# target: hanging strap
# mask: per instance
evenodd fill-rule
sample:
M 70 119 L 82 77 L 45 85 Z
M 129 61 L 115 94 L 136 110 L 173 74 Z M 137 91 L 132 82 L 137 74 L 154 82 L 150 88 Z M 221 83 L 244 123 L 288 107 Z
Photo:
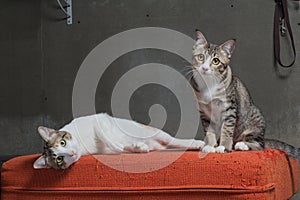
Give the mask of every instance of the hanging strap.
M 274 49 L 275 61 L 279 63 L 282 67 L 288 68 L 292 66 L 295 62 L 296 58 L 296 53 L 293 35 L 289 19 L 289 17 L 287 5 L 287 0 L 275 0 L 276 4 L 275 8 L 274 21 Z M 280 51 L 280 37 L 279 32 L 283 38 L 285 36 L 287 31 L 290 38 L 291 43 L 293 52 L 293 59 L 291 63 L 287 65 L 286 65 L 281 62 Z

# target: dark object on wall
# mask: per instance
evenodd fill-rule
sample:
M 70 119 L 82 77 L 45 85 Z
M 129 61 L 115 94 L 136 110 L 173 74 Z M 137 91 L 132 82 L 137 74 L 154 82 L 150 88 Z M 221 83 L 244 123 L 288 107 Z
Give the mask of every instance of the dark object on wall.
M 289 17 L 287 5 L 287 0 L 275 0 L 276 3 L 274 17 L 274 49 L 275 61 L 280 64 L 280 66 L 287 68 L 291 67 L 295 62 L 296 58 L 296 53 L 293 35 L 292 30 L 289 19 Z M 293 53 L 293 58 L 291 62 L 291 63 L 286 65 L 282 63 L 280 55 L 280 40 L 279 31 L 283 37 L 286 36 L 286 31 L 288 32 L 291 42 Z M 279 29 L 280 26 L 280 31 Z
M 60 1 L 61 0 L 57 0 L 57 2 L 61 9 L 66 15 L 67 24 L 70 25 L 73 23 L 72 8 L 72 0 L 67 0 L 63 1 L 66 3 L 66 6 L 63 6 Z

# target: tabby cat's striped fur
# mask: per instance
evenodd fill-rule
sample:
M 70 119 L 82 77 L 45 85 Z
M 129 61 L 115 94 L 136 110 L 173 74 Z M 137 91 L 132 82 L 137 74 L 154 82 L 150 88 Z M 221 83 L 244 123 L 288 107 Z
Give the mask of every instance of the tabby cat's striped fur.
M 201 150 L 205 152 L 230 152 L 233 148 L 236 150 L 262 150 L 266 146 L 284 150 L 295 158 L 299 155 L 299 149 L 297 149 L 278 141 L 264 139 L 265 127 L 265 120 L 259 109 L 254 105 L 249 93 L 243 83 L 237 77 L 232 74 L 229 64 L 235 45 L 235 40 L 230 40 L 220 45 L 209 44 L 201 32 L 196 31 L 196 41 L 193 49 L 192 74 L 191 83 L 195 91 L 198 102 L 198 108 L 201 115 L 201 119 L 205 134 L 205 140 L 206 146 Z

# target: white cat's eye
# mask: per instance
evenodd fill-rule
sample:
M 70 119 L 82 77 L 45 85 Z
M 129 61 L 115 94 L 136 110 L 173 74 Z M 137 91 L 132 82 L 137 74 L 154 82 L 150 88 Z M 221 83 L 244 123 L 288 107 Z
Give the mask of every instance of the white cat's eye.
M 63 156 L 59 156 L 56 158 L 56 162 L 59 164 L 63 162 Z
M 63 148 L 64 147 L 66 146 L 66 142 L 63 138 L 60 142 L 60 144 Z
M 202 62 L 203 60 L 204 62 L 205 56 L 202 54 L 200 54 L 196 56 L 197 60 Z
M 214 65 L 218 65 L 220 62 L 221 61 L 217 58 L 214 58 L 212 61 L 212 62 Z

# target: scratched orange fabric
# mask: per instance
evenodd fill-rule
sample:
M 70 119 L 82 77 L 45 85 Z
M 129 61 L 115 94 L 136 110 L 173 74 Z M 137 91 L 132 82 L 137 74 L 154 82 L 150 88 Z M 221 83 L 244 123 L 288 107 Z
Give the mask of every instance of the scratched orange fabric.
M 25 200 L 40 199 L 47 200 L 60 199 L 64 200 L 69 199 L 159 199 L 189 199 L 220 200 L 229 199 L 233 200 L 244 199 L 261 199 L 279 200 L 288 199 L 298 190 L 299 166 L 296 160 L 288 159 L 283 152 L 271 149 L 267 149 L 263 151 L 234 152 L 225 154 L 205 154 L 194 151 L 181 152 L 173 151 L 156 152 L 144 154 L 100 155 L 96 158 L 92 156 L 84 156 L 69 169 L 62 171 L 51 169 L 44 169 L 36 170 L 32 168 L 33 161 L 40 155 L 23 156 L 15 158 L 3 164 L 1 175 L 1 199 L 6 200 L 20 199 Z M 152 171 L 166 162 L 177 157 L 178 159 L 165 167 Z M 98 161 L 98 159 L 106 161 L 105 163 Z

